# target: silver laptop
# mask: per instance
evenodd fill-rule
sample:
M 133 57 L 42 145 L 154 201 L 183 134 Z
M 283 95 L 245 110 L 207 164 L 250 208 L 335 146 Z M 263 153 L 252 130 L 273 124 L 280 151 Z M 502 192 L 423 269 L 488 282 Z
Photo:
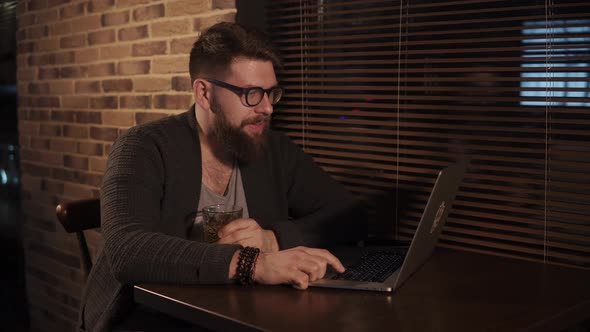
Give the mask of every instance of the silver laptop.
M 342 275 L 330 268 L 323 279 L 310 283 L 314 287 L 322 287 L 392 292 L 396 289 L 425 263 L 432 254 L 454 199 L 467 167 L 468 159 L 461 160 L 440 171 L 429 198 L 419 224 L 409 247 L 391 246 L 385 246 L 341 247 L 330 250 L 339 259 L 347 269 Z

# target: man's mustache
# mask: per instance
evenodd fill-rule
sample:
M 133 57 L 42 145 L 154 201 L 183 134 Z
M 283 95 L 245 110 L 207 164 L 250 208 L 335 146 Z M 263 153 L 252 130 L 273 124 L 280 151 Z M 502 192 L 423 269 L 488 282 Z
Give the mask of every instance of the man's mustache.
M 255 124 L 264 121 L 266 125 L 267 124 L 270 122 L 270 117 L 268 116 L 263 116 L 261 115 L 250 119 L 246 119 L 242 121 L 241 127 L 244 127 L 251 124 Z

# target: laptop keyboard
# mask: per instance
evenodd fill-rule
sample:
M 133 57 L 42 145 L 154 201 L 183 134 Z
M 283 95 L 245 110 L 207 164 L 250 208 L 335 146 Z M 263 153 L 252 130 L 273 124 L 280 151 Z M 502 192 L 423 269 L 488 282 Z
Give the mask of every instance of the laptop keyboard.
M 405 257 L 405 253 L 388 251 L 373 251 L 375 252 L 370 252 L 361 257 L 358 262 L 347 268 L 345 272 L 335 275 L 330 279 L 337 280 L 343 280 L 369 282 L 383 282 L 394 272 L 401 266 Z

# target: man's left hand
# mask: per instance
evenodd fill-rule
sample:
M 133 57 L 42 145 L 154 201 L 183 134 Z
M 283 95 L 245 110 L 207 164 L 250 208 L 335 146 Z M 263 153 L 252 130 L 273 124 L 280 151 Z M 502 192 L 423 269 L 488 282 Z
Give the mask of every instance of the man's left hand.
M 226 225 L 219 230 L 218 235 L 220 239 L 217 243 L 226 244 L 239 244 L 245 247 L 248 246 L 259 248 L 262 252 L 275 252 L 279 250 L 277 239 L 273 231 L 262 229 L 254 219 L 236 219 Z

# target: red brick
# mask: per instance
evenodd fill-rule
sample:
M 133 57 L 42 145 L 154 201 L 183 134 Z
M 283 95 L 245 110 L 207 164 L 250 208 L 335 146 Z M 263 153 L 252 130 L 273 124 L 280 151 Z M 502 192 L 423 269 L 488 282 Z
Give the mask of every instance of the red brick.
M 32 55 L 27 55 L 27 64 L 31 66 L 48 65 L 56 64 L 55 63 L 55 55 L 54 53 L 50 53 L 48 54 L 38 55 L 30 54 Z
M 49 0 L 48 3 L 48 7 L 54 7 L 62 5 L 70 2 L 72 0 Z
M 33 97 L 24 96 L 20 95 L 19 97 L 18 95 L 18 105 L 21 107 L 28 107 L 33 106 L 34 102 L 34 101 Z
M 90 32 L 88 35 L 88 39 L 89 45 L 98 45 L 103 44 L 112 43 L 116 41 L 116 34 L 114 29 L 110 29 L 108 30 L 103 30 L 94 32 Z
M 118 101 L 117 97 L 113 96 L 106 96 L 104 97 L 96 97 L 91 99 L 90 103 L 90 107 L 96 109 L 114 109 L 118 108 Z
M 55 63 L 58 64 L 64 64 L 73 63 L 74 61 L 74 52 L 72 51 L 65 51 L 67 52 L 63 52 L 57 53 L 55 55 Z
M 152 37 L 169 37 L 181 35 L 190 33 L 191 24 L 189 19 L 180 19 L 176 20 L 159 22 L 155 22 L 151 24 Z
M 146 74 L 150 72 L 150 60 L 142 60 L 140 61 L 123 61 L 118 64 L 118 69 L 117 71 L 119 75 L 131 75 Z
M 58 107 L 60 106 L 60 102 L 59 97 L 38 97 L 34 99 L 33 104 L 32 106 L 39 107 Z
M 78 138 L 86 139 L 88 138 L 89 130 L 87 126 L 67 125 L 63 125 L 63 136 L 65 137 Z
M 61 136 L 61 125 L 55 124 L 49 124 L 41 123 L 40 128 L 40 135 L 43 136 L 50 136 L 54 137 L 57 136 L 57 137 Z
M 75 84 L 75 92 L 78 93 L 98 93 L 102 92 L 101 88 L 101 84 L 100 81 L 77 81 Z
M 65 108 L 88 108 L 88 97 L 80 96 L 65 96 L 63 97 L 62 98 L 62 107 Z
M 28 149 L 21 148 L 20 154 L 20 158 L 22 161 L 35 162 L 40 162 L 41 160 L 41 149 L 32 150 Z
M 62 78 L 78 78 L 85 77 L 87 72 L 87 68 L 83 66 L 68 66 L 64 67 L 61 67 L 60 70 L 59 76 Z
M 174 54 L 190 54 L 190 52 L 192 48 L 194 43 L 197 39 L 199 37 L 195 36 L 192 36 L 188 37 L 179 39 L 175 39 L 171 41 L 171 53 Z
M 28 119 L 32 121 L 49 121 L 51 116 L 50 115 L 50 111 L 46 110 L 31 110 L 29 111 L 28 112 Z
M 106 80 L 102 81 L 102 87 L 104 92 L 127 92 L 132 91 L 133 87 L 132 80 L 130 79 L 113 79 L 109 80 Z
M 90 16 L 86 15 L 86 16 L 72 20 L 72 25 L 78 33 L 79 32 L 85 32 L 91 30 L 95 30 L 101 27 L 102 27 L 101 15 L 94 15 Z
M 63 155 L 62 153 L 58 153 L 41 151 L 39 152 L 40 158 L 39 162 L 50 165 L 55 166 L 63 166 Z
M 59 69 L 54 67 L 49 67 L 51 68 L 39 68 L 38 73 L 38 77 L 40 80 L 47 79 L 54 79 L 59 77 Z
M 130 18 L 130 14 L 129 11 L 121 11 L 119 12 L 102 14 L 102 19 L 101 17 L 102 25 L 105 26 L 109 26 L 120 25 L 128 23 Z
M 34 23 L 34 18 L 33 14 L 23 14 L 18 17 L 18 27 L 21 28 L 28 26 Z
M 164 113 L 148 112 L 138 112 L 135 114 L 136 122 L 137 124 L 141 124 L 158 120 L 170 115 Z
M 79 35 L 70 36 L 61 38 L 60 43 L 60 47 L 63 48 L 79 48 L 85 46 L 87 41 L 87 37 L 86 34 L 77 34 Z
M 100 50 L 100 58 L 101 60 L 108 59 L 121 59 L 127 57 L 131 55 L 131 46 L 129 45 L 112 45 L 114 46 L 109 46 L 101 47 Z
M 147 25 L 144 25 L 140 26 L 126 28 L 123 28 L 119 30 L 118 35 L 119 41 L 125 41 L 136 40 L 149 37 L 148 36 L 148 30 Z
M 172 89 L 176 91 L 191 92 L 193 90 L 191 82 L 190 77 L 182 76 L 177 76 L 172 78 Z
M 90 186 L 100 187 L 102 183 L 102 174 L 95 174 L 80 172 L 79 175 L 80 183 L 85 184 L 92 185 Z
M 91 187 L 70 183 L 65 183 L 65 187 L 64 194 L 66 196 L 78 198 L 83 197 L 92 197 L 92 191 Z
M 17 2 L 16 12 L 19 16 L 25 14 L 27 10 L 27 3 L 24 1 L 19 1 L 21 2 Z
M 21 82 L 21 83 L 25 81 L 31 81 L 35 79 L 37 73 L 36 69 L 30 68 L 32 69 L 17 69 L 17 80 Z
M 94 48 L 85 48 L 87 49 L 82 49 L 74 51 L 74 58 L 76 63 L 78 64 L 90 62 L 94 62 L 98 59 L 99 53 L 98 49 Z
M 181 94 L 183 95 L 158 95 L 154 96 L 154 108 L 165 109 L 185 109 L 189 107 L 192 101 L 192 95 L 187 95 Z
M 182 73 L 187 73 L 189 70 L 189 56 L 188 55 L 184 56 L 168 57 L 154 58 L 152 61 L 152 72 L 156 74 Z
M 133 46 L 132 52 L 133 56 L 148 56 L 162 54 L 166 54 L 167 50 L 167 41 L 157 41 L 155 42 L 150 42 L 135 44 Z
M 50 139 L 45 138 L 33 137 L 32 137 L 30 142 L 30 146 L 32 149 L 39 150 L 49 150 L 50 148 Z
M 102 156 L 104 148 L 102 143 L 84 142 L 78 142 L 77 151 L 78 153 L 86 155 Z
M 58 11 L 57 9 L 49 9 L 51 10 L 46 10 L 39 13 L 35 15 L 36 17 L 35 23 L 38 24 L 46 24 L 52 22 L 57 21 L 59 16 Z
M 64 155 L 63 158 L 63 164 L 65 167 L 83 170 L 88 170 L 89 166 L 88 158 L 86 157 L 77 156 L 71 155 Z
M 35 47 L 35 46 L 34 42 L 18 42 L 17 45 L 17 53 L 21 54 L 26 53 L 31 53 L 34 51 Z
M 29 28 L 26 31 L 26 35 L 28 39 L 38 39 L 49 36 L 48 35 L 48 26 L 37 26 Z
M 167 1 L 167 16 L 172 16 L 191 15 L 200 14 L 207 11 L 211 9 L 209 0 L 178 0 L 174 1 Z
M 141 7 L 134 10 L 133 16 L 135 21 L 141 21 L 150 20 L 156 18 L 162 17 L 165 15 L 165 11 L 164 4 L 154 5 L 145 7 Z
M 29 83 L 28 86 L 28 92 L 32 94 L 48 94 L 49 92 L 49 83 Z
M 109 141 L 114 141 L 118 136 L 118 128 L 110 127 L 91 127 L 90 130 L 90 138 L 98 140 Z
M 120 107 L 123 108 L 141 108 L 139 109 L 151 108 L 151 97 L 148 95 L 144 96 L 121 96 L 120 99 Z
M 54 23 L 49 26 L 49 35 L 54 36 L 59 35 L 63 35 L 68 34 L 72 32 L 72 28 L 71 21 L 68 21 L 64 22 L 58 22 Z
M 170 78 L 156 77 L 142 77 L 133 79 L 134 90 L 137 92 L 146 92 L 163 91 L 167 91 L 171 88 L 171 83 Z
M 49 147 L 52 151 L 69 152 L 75 153 L 77 150 L 77 144 L 75 140 L 55 139 L 51 139 Z
M 225 13 L 225 14 L 209 16 L 207 17 L 196 18 L 194 21 L 194 25 L 193 27 L 194 31 L 201 31 L 205 30 L 215 24 L 221 22 L 235 22 L 235 13 Z
M 78 112 L 75 112 L 76 123 L 81 123 L 102 124 L 101 112 L 83 111 L 77 111 Z
M 89 159 L 90 163 L 90 167 L 88 168 L 92 171 L 99 172 L 106 172 L 107 158 L 98 158 L 94 157 Z
M 102 112 L 103 124 L 107 125 L 116 126 L 131 126 L 135 124 L 134 112 L 128 112 L 114 111 L 116 112 Z M 123 101 L 120 101 L 120 104 L 123 105 Z M 100 155 L 103 153 L 99 154 Z
M 212 0 L 212 9 L 235 9 L 236 7 L 236 0 Z
M 52 121 L 63 122 L 74 122 L 74 113 L 70 111 L 59 111 L 53 110 L 55 111 L 51 111 L 51 119 Z
M 59 80 L 55 81 L 52 81 L 49 85 L 49 90 L 52 95 L 72 94 L 74 92 L 74 88 L 73 81 L 70 81 Z
M 88 76 L 90 77 L 111 76 L 115 74 L 115 64 L 113 63 L 104 63 L 100 64 L 92 65 L 88 66 Z
M 32 1 L 28 2 L 28 10 L 31 11 L 35 11 L 47 8 L 47 0 L 34 0 L 36 1 Z
M 117 3 L 117 7 L 127 7 L 134 6 L 142 4 L 147 4 L 154 0 L 118 0 Z
M 91 12 L 101 12 L 114 6 L 115 0 L 90 0 L 88 4 L 88 11 Z
M 49 177 L 51 174 L 51 168 L 44 166 L 32 164 L 25 162 L 21 162 L 21 168 L 24 174 L 27 174 L 35 176 L 44 177 Z
M 17 42 L 21 42 L 27 39 L 27 34 L 25 29 L 24 28 L 20 30 L 17 30 L 16 33 L 16 40 Z
M 84 13 L 84 8 L 86 4 L 83 2 L 81 3 L 75 4 L 63 7 L 60 10 L 60 17 L 62 20 L 65 19 L 83 15 Z

